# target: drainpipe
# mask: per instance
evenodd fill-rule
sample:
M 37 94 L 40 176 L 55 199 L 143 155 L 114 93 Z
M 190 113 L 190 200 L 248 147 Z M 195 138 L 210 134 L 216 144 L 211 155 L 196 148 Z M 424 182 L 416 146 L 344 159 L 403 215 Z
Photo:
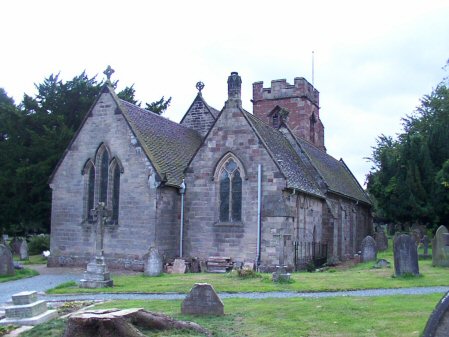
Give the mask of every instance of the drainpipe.
M 258 166 L 258 189 L 257 220 L 257 239 L 256 268 L 258 269 L 260 262 L 260 258 L 261 252 L 260 254 L 261 242 L 261 215 L 262 193 L 262 166 L 260 163 Z
M 186 187 L 184 179 L 183 179 L 182 183 L 180 186 L 179 191 L 181 195 L 181 213 L 180 230 L 180 234 L 179 251 L 179 255 L 181 259 L 183 255 L 183 239 L 184 219 L 184 198 Z

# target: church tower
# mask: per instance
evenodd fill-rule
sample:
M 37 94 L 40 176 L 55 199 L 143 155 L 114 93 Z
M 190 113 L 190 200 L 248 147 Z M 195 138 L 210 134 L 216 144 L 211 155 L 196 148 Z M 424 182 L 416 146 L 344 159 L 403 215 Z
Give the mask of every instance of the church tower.
M 253 83 L 253 114 L 275 128 L 279 127 L 283 121 L 297 137 L 304 139 L 310 142 L 320 149 L 325 151 L 324 138 L 324 127 L 320 119 L 319 112 L 319 92 L 305 79 L 301 77 L 295 77 L 293 86 L 284 79 L 276 80 L 271 81 L 271 87 L 267 88 L 263 88 L 263 81 Z

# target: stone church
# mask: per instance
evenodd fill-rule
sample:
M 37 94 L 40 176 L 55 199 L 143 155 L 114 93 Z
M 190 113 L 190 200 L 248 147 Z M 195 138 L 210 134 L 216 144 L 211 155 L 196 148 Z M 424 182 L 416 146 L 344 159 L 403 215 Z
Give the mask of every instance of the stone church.
M 198 93 L 179 124 L 118 98 L 108 79 L 58 164 L 49 182 L 52 190 L 51 251 L 49 266 L 84 266 L 94 255 L 96 225 L 90 211 L 101 201 L 111 210 L 104 229 L 104 256 L 110 267 L 143 270 L 143 256 L 155 246 L 167 261 L 178 257 L 206 259 L 212 256 L 228 257 L 237 262 L 254 262 L 264 271 L 282 262 L 293 269 L 295 262 L 295 248 L 299 243 L 320 242 L 327 244 L 327 259 L 342 260 L 350 258 L 359 250 L 362 238 L 372 233 L 371 201 L 342 159 L 337 160 L 327 154 L 324 139 L 324 127 L 320 119 L 319 93 L 305 78 L 295 78 L 293 85 L 281 80 L 272 81 L 270 87 L 264 89 L 262 81 L 253 84 L 253 114 L 241 108 L 241 77 L 233 71 L 228 79 L 228 99 L 220 111 L 207 104 L 202 92 L 204 86 L 200 81 L 197 85 Z

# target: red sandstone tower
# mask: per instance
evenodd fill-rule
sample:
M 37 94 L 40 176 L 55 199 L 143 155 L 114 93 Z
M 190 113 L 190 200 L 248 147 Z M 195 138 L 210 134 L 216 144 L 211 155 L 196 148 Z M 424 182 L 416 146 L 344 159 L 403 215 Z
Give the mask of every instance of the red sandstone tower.
M 296 136 L 304 139 L 312 143 L 317 147 L 325 151 L 324 138 L 324 127 L 319 116 L 319 92 L 305 79 L 301 77 L 296 77 L 293 85 L 289 84 L 285 79 L 273 80 L 270 88 L 263 88 L 263 81 L 253 83 L 253 114 L 270 125 L 276 128 L 283 122 L 291 129 Z

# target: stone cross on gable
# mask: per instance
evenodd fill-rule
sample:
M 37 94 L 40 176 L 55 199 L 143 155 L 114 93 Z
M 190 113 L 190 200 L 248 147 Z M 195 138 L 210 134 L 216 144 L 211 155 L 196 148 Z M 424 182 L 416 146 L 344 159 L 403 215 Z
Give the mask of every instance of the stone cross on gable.
M 113 70 L 109 64 L 107 68 L 103 73 L 106 75 L 108 81 L 110 81 L 111 75 L 115 72 L 114 69 Z
M 104 247 L 103 243 L 104 239 L 104 225 L 108 218 L 112 217 L 112 211 L 106 208 L 105 202 L 99 202 L 96 208 L 91 210 L 91 214 L 96 222 L 95 239 L 95 255 L 98 257 L 102 257 L 104 254 Z

